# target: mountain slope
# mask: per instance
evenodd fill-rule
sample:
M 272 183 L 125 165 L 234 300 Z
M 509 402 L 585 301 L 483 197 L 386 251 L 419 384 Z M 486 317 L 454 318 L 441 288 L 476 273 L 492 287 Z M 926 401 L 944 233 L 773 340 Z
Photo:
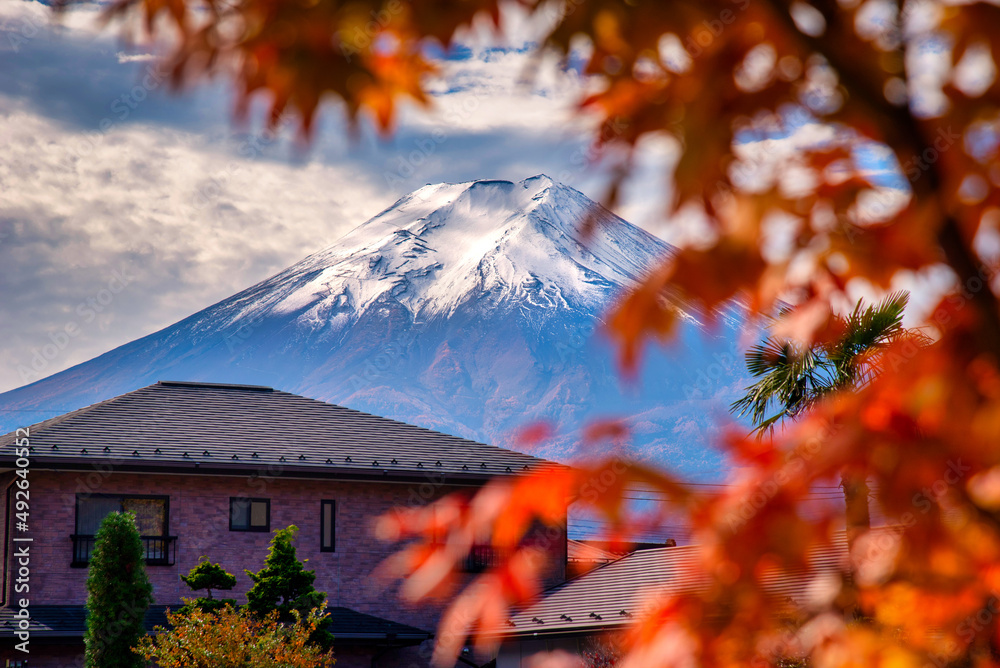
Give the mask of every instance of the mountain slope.
M 574 452 L 581 427 L 590 419 L 622 415 L 634 416 L 636 456 L 681 467 L 691 474 L 712 477 L 721 461 L 704 443 L 712 434 L 714 414 L 744 381 L 735 344 L 739 322 L 729 317 L 718 331 L 707 331 L 692 313 L 677 345 L 648 359 L 639 389 L 621 386 L 610 347 L 595 333 L 609 304 L 670 250 L 662 241 L 614 216 L 573 189 L 539 176 L 518 183 L 491 181 L 426 186 L 405 197 L 331 245 L 274 276 L 169 327 L 48 378 L 0 395 L 0 408 L 19 410 L 44 409 L 37 419 L 92 403 L 164 378 L 263 384 L 500 445 L 512 445 L 512 436 L 523 424 L 542 419 L 556 423 L 560 435 L 542 454 L 563 459 Z M 578 228 L 589 215 L 598 219 L 592 235 L 584 239 Z

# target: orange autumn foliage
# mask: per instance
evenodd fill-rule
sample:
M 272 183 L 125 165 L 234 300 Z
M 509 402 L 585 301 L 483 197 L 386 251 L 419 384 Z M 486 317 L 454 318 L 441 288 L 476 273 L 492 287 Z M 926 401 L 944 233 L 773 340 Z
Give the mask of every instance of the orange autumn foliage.
M 310 636 L 316 629 L 323 617 L 316 609 L 288 624 L 279 623 L 277 610 L 260 620 L 248 612 L 226 605 L 216 612 L 192 611 L 188 613 L 168 612 L 169 628 L 158 627 L 153 635 L 145 637 L 135 651 L 145 659 L 162 668 L 329 668 L 336 663 L 332 654 L 309 642 Z
M 413 541 L 385 567 L 405 579 L 403 594 L 416 599 L 453 592 L 455 569 L 475 541 L 490 539 L 515 553 L 504 565 L 483 574 L 457 597 L 444 621 L 436 658 L 447 663 L 472 634 L 484 641 L 505 620 L 506 609 L 536 594 L 542 567 L 526 538 L 535 524 L 560 521 L 562 506 L 572 498 L 606 516 L 616 536 L 643 528 L 671 512 L 687 514 L 704 553 L 697 575 L 708 583 L 702 591 L 659 601 L 623 641 L 625 666 L 777 664 L 791 656 L 808 657 L 813 666 L 1000 665 L 997 613 L 1000 582 L 1000 327 L 994 251 L 1000 231 L 1000 91 L 995 44 L 1000 44 L 1000 8 L 996 4 L 857 0 L 568 0 L 560 12 L 533 0 L 518 3 L 553 23 L 543 47 L 567 52 L 578 35 L 589 38 L 586 72 L 604 85 L 579 104 L 602 119 L 594 142 L 632 148 L 646 134 L 665 133 L 676 139 L 681 156 L 672 177 L 672 212 L 692 206 L 703 212 L 707 231 L 700 245 L 681 248 L 613 309 L 608 321 L 626 371 L 641 365 L 644 346 L 673 336 L 678 324 L 677 299 L 707 315 L 737 296 L 757 312 L 773 313 L 779 299 L 794 305 L 782 331 L 807 343 L 831 337 L 832 315 L 855 279 L 886 289 L 904 272 L 946 267 L 956 286 L 928 314 L 932 345 L 888 350 L 881 373 L 858 392 L 835 394 L 766 444 L 736 434 L 721 443 L 739 464 L 732 485 L 716 495 L 699 494 L 664 473 L 623 461 L 592 462 L 492 484 L 473 498 L 458 497 L 386 517 L 378 530 L 385 538 Z M 179 85 L 219 69 L 234 79 L 244 102 L 263 92 L 270 98 L 272 120 L 293 109 L 307 135 L 323 98 L 341 99 L 351 119 L 368 112 L 387 130 L 401 98 L 427 103 L 421 78 L 434 69 L 422 50 L 429 39 L 447 43 L 480 12 L 499 19 L 497 0 L 117 0 L 109 17 L 139 17 L 151 31 L 178 30 L 173 74 Z M 813 484 L 835 481 L 845 469 L 868 479 L 893 528 L 887 540 L 870 535 L 830 597 L 780 620 L 761 579 L 768 569 L 801 567 L 807 550 L 829 544 L 837 517 L 804 518 L 802 507 Z M 796 133 L 792 109 L 829 131 L 823 141 L 801 143 L 778 160 L 747 155 L 747 146 Z M 884 148 L 883 166 L 900 178 L 897 201 L 886 203 L 877 177 L 858 153 L 874 144 Z M 636 483 L 664 493 L 663 512 L 634 517 L 621 497 Z M 793 232 L 781 253 L 768 249 L 766 232 L 776 219 Z M 921 58 L 931 50 L 939 55 L 937 75 Z M 848 624 L 846 609 L 857 609 L 866 621 Z M 606 425 L 594 434 L 615 435 Z M 525 439 L 545 436 L 536 428 Z

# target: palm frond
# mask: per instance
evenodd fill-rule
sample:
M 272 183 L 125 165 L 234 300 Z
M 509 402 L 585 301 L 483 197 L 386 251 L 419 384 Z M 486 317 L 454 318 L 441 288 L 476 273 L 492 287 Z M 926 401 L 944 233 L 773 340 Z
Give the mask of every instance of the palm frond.
M 752 347 L 746 354 L 746 365 L 751 374 L 760 380 L 744 389 L 746 393 L 731 405 L 731 410 L 740 416 L 749 415 L 754 425 L 759 427 L 766 422 L 773 423 L 776 418 L 767 416 L 777 410 L 777 417 L 793 416 L 806 409 L 816 397 L 826 392 L 831 374 L 825 361 L 811 349 L 801 347 L 789 341 L 771 337 Z
M 860 379 L 871 376 L 879 359 L 879 353 L 906 331 L 902 326 L 903 313 L 909 301 L 909 293 L 900 291 L 888 295 L 876 304 L 865 307 L 860 299 L 851 314 L 845 320 L 844 334 L 830 349 L 828 355 L 836 374 L 838 386 L 847 387 L 856 384 Z
M 909 293 L 901 291 L 889 294 L 876 304 L 866 306 L 860 299 L 851 314 L 843 319 L 843 336 L 830 343 L 806 348 L 788 340 L 771 337 L 752 347 L 746 354 L 747 370 L 758 380 L 746 388 L 743 396 L 731 404 L 731 411 L 739 416 L 749 416 L 759 434 L 772 429 L 782 419 L 799 415 L 830 393 L 856 387 L 871 380 L 880 370 L 884 351 L 892 343 L 906 338 L 921 347 L 931 340 L 918 330 L 905 330 L 902 325 L 903 314 L 909 301 Z

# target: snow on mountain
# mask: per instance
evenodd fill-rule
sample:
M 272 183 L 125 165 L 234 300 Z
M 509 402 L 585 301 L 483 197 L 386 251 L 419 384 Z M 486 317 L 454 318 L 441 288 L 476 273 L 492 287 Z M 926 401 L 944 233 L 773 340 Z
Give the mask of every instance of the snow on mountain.
M 676 346 L 650 356 L 639 389 L 621 384 L 610 348 L 598 334 L 606 308 L 671 249 L 660 240 L 616 217 L 575 190 L 541 175 L 516 183 L 497 181 L 428 185 L 408 195 L 328 247 L 252 287 L 167 328 L 43 380 L 0 395 L 0 407 L 18 411 L 39 409 L 38 419 L 98 401 L 163 378 L 264 384 L 500 445 L 510 445 L 519 426 L 542 419 L 556 424 L 561 435 L 543 454 L 564 459 L 577 451 L 580 429 L 589 419 L 633 415 L 636 456 L 674 465 L 700 476 L 714 477 L 722 461 L 706 444 L 714 432 L 714 418 L 745 381 L 737 345 L 738 319 L 730 316 L 718 331 L 705 330 L 693 313 Z M 588 217 L 597 223 L 586 238 L 579 229 Z M 18 426 L 6 417 L 4 427 Z
M 269 313 L 296 316 L 303 327 L 337 330 L 385 299 L 405 307 L 418 322 L 449 316 L 470 299 L 484 297 L 495 303 L 525 303 L 530 306 L 598 310 L 605 304 L 608 290 L 624 287 L 638 279 L 668 246 L 638 228 L 625 224 L 575 190 L 552 182 L 547 176 L 537 176 L 517 184 L 501 181 L 430 185 L 413 192 L 328 247 L 233 300 L 233 322 Z M 582 243 L 577 227 L 589 214 L 599 222 L 593 237 Z

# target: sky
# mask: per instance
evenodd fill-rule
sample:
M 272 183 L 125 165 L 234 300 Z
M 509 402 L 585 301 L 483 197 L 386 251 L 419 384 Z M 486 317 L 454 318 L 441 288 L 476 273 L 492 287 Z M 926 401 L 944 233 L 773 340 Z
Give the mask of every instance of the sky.
M 576 70 L 545 57 L 530 82 L 524 81 L 537 28 L 509 11 L 503 35 L 478 26 L 462 35 L 464 46 L 442 56 L 439 75 L 428 82 L 434 105 L 429 112 L 406 106 L 391 138 L 381 138 L 366 125 L 354 140 L 346 134 L 341 110 L 334 101 L 324 106 L 315 142 L 305 150 L 291 141 L 293 127 L 270 136 L 253 113 L 248 124 L 234 122 L 229 85 L 220 80 L 178 93 L 169 91 L 156 69 L 151 45 L 124 45 L 114 27 L 100 29 L 93 6 L 75 10 L 56 23 L 45 5 L 23 0 L 3 0 L 0 7 L 0 285 L 0 392 L 38 380 L 178 321 L 269 276 L 333 242 L 410 191 L 429 183 L 493 179 L 520 180 L 542 172 L 600 201 L 605 193 L 611 156 L 596 159 L 590 143 L 593 122 L 574 108 L 590 84 Z M 644 140 L 616 213 L 670 242 L 683 242 L 690 230 L 683 220 L 663 223 L 676 146 L 661 136 Z M 828 129 L 801 118 L 787 134 L 744 144 L 753 177 L 767 179 L 768 161 L 780 160 L 807 143 L 828 140 Z M 874 147 L 866 162 L 892 186 L 894 164 Z
M 549 58 L 531 83 L 524 83 L 530 31 L 511 15 L 507 34 L 494 35 L 483 29 L 466 33 L 466 44 L 441 60 L 441 75 L 428 82 L 435 104 L 430 112 L 406 107 L 394 136 L 383 140 L 368 128 L 355 140 L 347 138 L 340 109 L 334 101 L 325 106 L 315 144 L 305 149 L 291 141 L 291 128 L 273 138 L 259 122 L 235 123 L 229 85 L 223 80 L 175 94 L 157 74 L 149 45 L 124 45 L 114 27 L 100 29 L 94 8 L 78 9 L 56 24 L 48 8 L 36 2 L 6 0 L 0 6 L 0 259 L 0 392 L 59 371 L 170 324 L 263 279 L 327 245 L 407 193 L 426 184 L 492 178 L 519 180 L 543 172 L 598 199 L 604 192 L 604 171 L 592 163 L 587 130 L 590 122 L 572 111 L 586 85 L 577 73 Z M 670 149 L 651 143 L 634 180 L 649 182 L 642 188 L 633 184 L 619 213 L 638 223 L 660 218 Z M 42 360 L 37 353 L 51 342 L 60 348 L 56 356 Z

